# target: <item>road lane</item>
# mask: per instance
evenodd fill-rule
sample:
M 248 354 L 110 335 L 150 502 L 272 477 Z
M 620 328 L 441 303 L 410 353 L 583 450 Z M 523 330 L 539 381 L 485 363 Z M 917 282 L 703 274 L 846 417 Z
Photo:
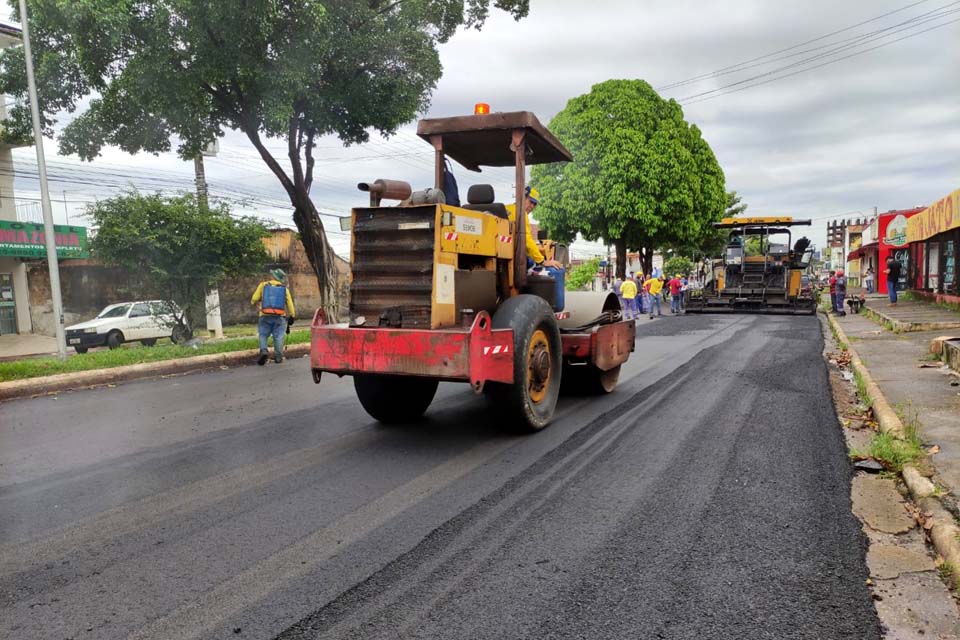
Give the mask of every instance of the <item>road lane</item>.
M 665 318 L 639 327 L 638 347 L 615 394 L 601 399 L 565 398 L 554 425 L 533 437 L 514 437 L 489 424 L 484 402 L 462 385 L 442 385 L 425 424 L 389 429 L 371 422 L 355 402 L 350 381 L 327 376 L 319 387 L 310 383 L 306 361 L 291 361 L 280 367 L 253 367 L 147 382 L 0 405 L 0 592 L 3 624 L 10 637 L 223 637 L 239 627 L 245 637 L 272 637 L 304 618 L 299 632 L 341 606 L 358 585 L 372 584 L 400 562 L 406 575 L 420 575 L 447 555 L 422 556 L 422 547 L 452 523 L 471 521 L 469 514 L 527 474 L 531 493 L 546 492 L 536 509 L 567 501 L 570 484 L 620 486 L 618 494 L 597 493 L 602 503 L 636 504 L 660 476 L 669 476 L 689 443 L 735 437 L 703 426 L 707 407 L 695 402 L 704 378 L 724 389 L 739 388 L 754 351 L 780 368 L 797 354 L 775 351 L 803 326 L 804 350 L 818 353 L 819 327 L 801 318 Z M 471 527 L 451 545 L 471 557 L 486 546 L 493 559 L 511 530 L 522 538 L 539 539 L 543 531 L 505 526 L 502 518 L 492 530 Z M 810 382 L 749 375 L 740 400 L 755 404 L 759 388 L 782 385 L 783 397 L 808 400 Z M 584 537 L 576 517 L 562 516 L 588 556 L 632 514 L 628 510 Z M 376 606 L 352 608 L 346 617 L 333 616 L 338 635 L 352 633 L 349 619 L 368 625 L 379 620 L 390 588 L 372 598 Z M 619 456 L 639 464 L 648 476 L 613 478 L 594 472 L 596 460 Z M 398 628 L 429 636 L 432 606 L 412 607 Z M 673 496 L 691 524 L 711 505 L 710 493 Z M 643 400 L 663 384 L 683 398 L 668 412 Z M 573 456 L 562 473 L 552 465 L 580 446 L 592 452 Z M 716 485 L 721 476 L 711 465 L 695 470 Z M 526 512 L 532 498 L 522 491 L 511 498 Z M 744 425 L 749 416 L 733 413 L 727 423 Z M 519 624 L 545 624 L 519 616 Z M 403 588 L 420 589 L 416 579 Z

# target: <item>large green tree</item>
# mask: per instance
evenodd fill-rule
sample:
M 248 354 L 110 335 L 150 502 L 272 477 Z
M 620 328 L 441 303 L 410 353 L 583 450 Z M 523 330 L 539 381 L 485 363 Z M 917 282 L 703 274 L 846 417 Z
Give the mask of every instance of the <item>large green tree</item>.
M 565 164 L 539 165 L 532 168 L 532 181 L 543 195 L 536 219 L 556 237 L 571 239 L 579 232 L 588 241 L 602 238 L 616 246 L 618 275 L 624 277 L 627 248 L 640 251 L 645 273 L 651 272 L 653 252 L 660 247 L 696 241 L 723 214 L 725 203 L 724 174 L 697 126 L 686 123 L 679 103 L 661 98 L 647 82 L 640 80 L 610 80 L 592 87 L 590 93 L 573 98 L 548 126 L 571 151 L 575 161 Z
M 335 312 L 337 279 L 333 255 L 311 197 L 315 168 L 315 140 L 332 133 L 346 143 L 366 142 L 372 130 L 388 136 L 425 109 L 442 71 L 437 48 L 463 26 L 481 28 L 492 6 L 510 12 L 517 20 L 528 13 L 529 0 L 32 0 L 29 14 L 45 133 L 53 135 L 56 116 L 64 112 L 82 111 L 60 132 L 60 151 L 90 160 L 98 155 L 104 145 L 114 145 L 131 153 L 169 151 L 175 142 L 179 156 L 190 160 L 227 129 L 242 131 L 287 192 L 306 253 L 317 273 L 324 307 Z M 23 98 L 26 93 L 23 53 L 18 47 L 0 52 L 0 92 Z M 10 110 L 5 132 L 9 139 L 21 139 L 30 129 L 29 111 L 21 105 Z M 286 141 L 285 155 L 275 155 L 264 142 L 271 137 Z M 9 0 L 15 18 L 19 17 L 16 0 Z
M 138 278 L 145 289 L 176 303 L 186 316 L 177 320 L 185 327 L 203 317 L 206 292 L 227 277 L 250 275 L 261 270 L 269 257 L 262 241 L 267 232 L 263 225 L 253 218 L 232 216 L 225 204 L 212 207 L 199 204 L 192 194 L 175 197 L 132 193 L 96 202 L 87 208 L 87 213 L 97 231 L 91 242 L 91 254 L 104 263 L 121 267 Z

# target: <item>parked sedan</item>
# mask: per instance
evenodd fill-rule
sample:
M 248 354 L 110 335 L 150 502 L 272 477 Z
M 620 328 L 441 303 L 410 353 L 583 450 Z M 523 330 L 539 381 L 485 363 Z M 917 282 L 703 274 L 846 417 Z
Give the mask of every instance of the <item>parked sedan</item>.
M 170 338 L 175 342 L 179 342 L 189 337 L 189 331 L 178 325 L 176 318 L 182 315 L 178 307 L 171 302 L 159 301 L 139 301 L 119 303 L 107 306 L 94 319 L 66 327 L 66 339 L 68 346 L 73 346 L 78 353 L 85 353 L 89 348 L 104 346 L 115 349 L 125 342 L 139 341 L 146 346 L 154 346 L 159 338 Z

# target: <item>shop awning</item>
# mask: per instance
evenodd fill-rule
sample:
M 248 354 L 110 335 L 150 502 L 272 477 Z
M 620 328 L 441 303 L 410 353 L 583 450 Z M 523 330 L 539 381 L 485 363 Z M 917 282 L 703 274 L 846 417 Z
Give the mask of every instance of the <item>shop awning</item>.
M 878 250 L 879 242 L 873 242 L 862 246 L 850 252 L 847 257 L 847 261 L 857 260 L 863 257 L 866 253 L 870 253 Z

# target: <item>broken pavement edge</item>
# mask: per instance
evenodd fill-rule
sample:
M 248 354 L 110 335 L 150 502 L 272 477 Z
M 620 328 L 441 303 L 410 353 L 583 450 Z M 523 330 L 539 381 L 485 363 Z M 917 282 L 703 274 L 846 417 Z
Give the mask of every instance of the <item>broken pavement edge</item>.
M 929 531 L 930 538 L 937 552 L 953 569 L 955 586 L 960 587 L 960 528 L 954 522 L 954 518 L 937 497 L 935 486 L 912 465 L 904 465 L 901 475 L 913 498 L 923 511 L 932 513 L 933 524 Z M 873 410 L 881 431 L 902 439 L 904 434 L 903 422 L 892 408 L 837 321 L 831 314 L 825 314 L 828 321 L 836 333 L 839 342 L 847 345 L 847 350 L 851 357 L 851 365 L 863 379 Z

